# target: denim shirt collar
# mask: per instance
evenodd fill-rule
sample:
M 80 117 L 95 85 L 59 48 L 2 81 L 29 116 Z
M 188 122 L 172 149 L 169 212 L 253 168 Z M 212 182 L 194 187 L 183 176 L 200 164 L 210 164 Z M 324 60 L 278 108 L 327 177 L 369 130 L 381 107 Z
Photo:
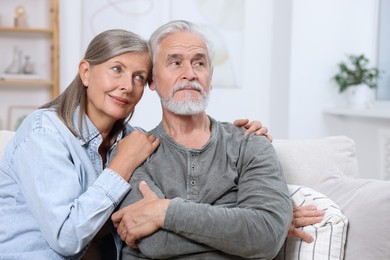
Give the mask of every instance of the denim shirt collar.
M 101 135 L 99 131 L 87 115 L 84 112 L 82 121 L 81 122 L 83 125 L 82 129 L 82 133 L 79 135 L 83 138 L 79 138 L 80 144 L 83 145 L 90 142 L 92 140 L 96 138 L 102 139 Z M 75 128 L 76 132 L 77 131 L 79 130 L 79 126 L 80 120 L 79 121 L 80 113 L 80 106 L 79 108 L 78 106 L 73 115 L 73 124 Z M 127 134 L 133 130 L 133 128 L 129 124 L 125 129 L 124 131 L 120 132 L 116 138 L 116 143 L 123 138 L 123 136 Z M 100 142 L 102 141 L 101 139 Z

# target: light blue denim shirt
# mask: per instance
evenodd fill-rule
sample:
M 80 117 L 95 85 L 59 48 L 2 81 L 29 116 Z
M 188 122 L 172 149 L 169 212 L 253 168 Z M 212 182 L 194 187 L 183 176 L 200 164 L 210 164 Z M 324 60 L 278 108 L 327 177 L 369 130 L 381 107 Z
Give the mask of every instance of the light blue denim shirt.
M 129 191 L 131 187 L 124 179 L 110 169 L 105 167 L 97 150 L 103 139 L 99 132 L 89 119 L 85 118 L 85 126 L 84 140 L 75 137 L 59 118 L 52 109 L 43 109 L 34 112 L 26 118 L 14 137 L 8 145 L 0 164 L 0 259 L 63 259 L 80 254 L 107 220 L 122 199 Z M 118 136 L 117 141 L 125 135 L 134 129 L 129 125 L 125 131 Z M 108 153 L 108 162 L 116 146 L 116 142 Z M 120 237 L 116 235 L 116 241 L 119 249 Z M 76 115 L 74 121 L 77 126 L 78 119 Z

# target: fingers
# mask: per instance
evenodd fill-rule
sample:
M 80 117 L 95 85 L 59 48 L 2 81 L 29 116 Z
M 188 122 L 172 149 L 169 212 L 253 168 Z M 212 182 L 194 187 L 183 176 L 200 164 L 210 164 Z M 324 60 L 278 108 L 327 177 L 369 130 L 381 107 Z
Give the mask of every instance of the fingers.
M 117 228 L 123 217 L 124 213 L 124 209 L 122 209 L 117 211 L 112 214 L 111 219 L 115 227 L 116 228 Z
M 117 228 L 117 232 L 121 239 L 122 240 L 126 242 L 129 246 L 136 249 L 137 247 L 137 237 L 134 236 L 134 233 L 130 232 L 131 229 L 132 231 L 132 225 L 134 225 L 135 224 L 128 219 L 123 219 L 116 228 Z
M 250 121 L 247 119 L 238 119 L 233 122 L 233 124 L 239 127 L 243 127 L 246 128 L 245 134 L 250 134 L 254 133 L 255 135 L 259 136 L 263 135 L 267 137 L 267 139 L 271 142 L 273 141 L 273 137 L 269 134 L 268 133 L 268 128 L 264 127 L 260 121 L 255 121 L 257 120 L 251 121 Z
M 323 220 L 324 217 L 323 216 L 321 217 L 303 217 L 294 219 L 292 225 L 297 228 L 302 227 L 319 223 Z
M 321 217 L 325 215 L 325 212 L 322 210 L 317 210 L 317 208 L 313 205 L 305 205 L 307 206 L 294 207 L 293 210 L 293 214 L 294 218 L 311 217 Z
M 293 219 L 290 227 L 288 233 L 288 237 L 296 237 L 300 238 L 306 242 L 310 243 L 314 240 L 312 236 L 305 232 L 301 228 L 306 226 L 315 224 L 319 223 L 324 219 L 325 211 L 321 210 L 317 210 L 317 208 L 313 205 L 308 205 L 304 206 L 299 206 L 298 208 L 296 205 L 293 209 Z
M 251 129 L 253 129 L 253 132 L 256 131 L 255 134 L 255 135 L 259 136 L 263 135 L 267 137 L 267 139 L 271 142 L 273 141 L 273 137 L 268 132 L 268 128 L 261 125 L 261 124 L 259 121 L 257 124 L 252 124 L 250 128 L 245 132 L 247 133 L 251 133 Z M 260 125 L 258 124 L 259 123 L 260 123 Z
M 271 142 L 273 141 L 273 139 L 272 135 L 268 134 L 266 134 L 267 139 Z
M 262 126 L 261 122 L 257 121 L 252 121 L 250 122 L 243 127 L 247 128 L 248 129 L 244 132 L 247 134 L 255 133 L 257 135 L 264 135 L 264 134 L 269 131 L 266 128 Z
M 319 223 L 323 220 L 325 213 L 323 210 L 317 210 L 317 208 L 313 205 L 305 205 L 307 206 L 294 207 L 293 210 L 293 216 L 292 225 L 296 228 L 303 227 L 308 225 L 312 225 L 318 223 Z
M 238 127 L 243 127 L 249 123 L 249 120 L 247 119 L 238 119 L 234 121 L 233 124 Z
M 267 138 L 271 143 L 273 141 L 273 137 L 269 134 L 268 133 L 268 128 L 262 125 L 263 124 L 259 121 L 250 121 L 252 122 L 248 122 L 246 125 L 242 126 L 248 129 L 244 132 L 247 134 L 249 134 L 253 133 L 258 136 L 265 135 Z
M 288 233 L 288 237 L 295 237 L 299 238 L 308 243 L 310 243 L 314 241 L 314 238 L 312 236 L 305 232 L 301 229 L 295 228 L 294 226 L 290 226 Z
M 145 181 L 141 181 L 139 185 L 139 189 L 144 198 L 153 199 L 158 199 L 158 197 L 149 187 Z
M 150 135 L 148 135 L 148 138 L 154 148 L 153 150 L 158 147 L 160 143 L 160 139 L 155 137 L 156 136 Z

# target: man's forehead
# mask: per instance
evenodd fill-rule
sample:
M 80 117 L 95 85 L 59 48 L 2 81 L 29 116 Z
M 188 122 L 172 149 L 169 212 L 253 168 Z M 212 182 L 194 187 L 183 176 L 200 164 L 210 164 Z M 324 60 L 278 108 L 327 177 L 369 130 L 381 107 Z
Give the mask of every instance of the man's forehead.
M 166 37 L 166 38 L 162 40 L 160 44 L 160 49 L 163 50 L 167 50 L 165 51 L 170 52 L 169 50 L 183 51 L 187 51 L 196 50 L 200 53 L 204 52 L 205 54 L 207 51 L 207 47 L 202 37 L 196 34 L 188 32 L 177 32 Z

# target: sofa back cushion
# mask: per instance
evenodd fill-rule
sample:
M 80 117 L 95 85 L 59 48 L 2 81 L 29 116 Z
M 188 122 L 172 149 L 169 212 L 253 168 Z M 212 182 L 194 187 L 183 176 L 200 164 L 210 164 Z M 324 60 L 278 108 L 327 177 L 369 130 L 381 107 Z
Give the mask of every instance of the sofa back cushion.
M 308 139 L 300 140 L 296 139 L 282 140 L 274 140 L 273 144 L 280 160 L 288 184 L 293 184 L 307 186 L 313 188 L 335 174 L 343 174 L 354 178 L 358 177 L 358 166 L 356 156 L 355 143 L 351 138 L 344 136 L 331 136 L 317 139 Z
M 371 179 L 353 179 L 345 177 L 336 177 L 329 179 L 317 187 L 318 191 L 322 192 L 328 196 L 340 206 L 349 221 L 347 245 L 345 252 L 345 260 L 366 259 L 390 259 L 390 227 L 389 223 L 390 217 L 390 181 L 377 180 Z

